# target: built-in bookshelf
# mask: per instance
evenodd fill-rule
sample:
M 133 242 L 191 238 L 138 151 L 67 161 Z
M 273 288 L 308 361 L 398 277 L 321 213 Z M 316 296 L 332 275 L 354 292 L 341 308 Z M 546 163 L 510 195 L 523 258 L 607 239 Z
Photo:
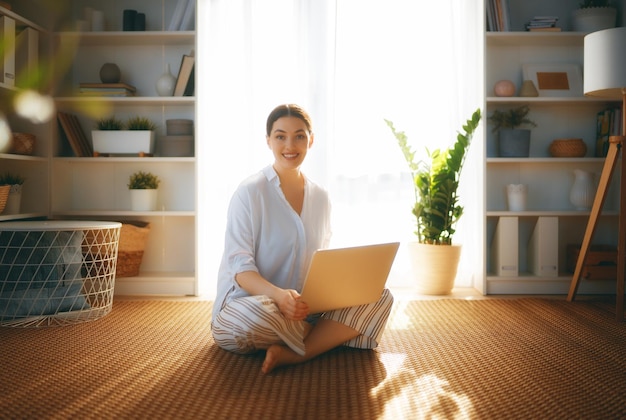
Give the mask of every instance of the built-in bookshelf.
M 147 157 L 120 155 L 93 157 L 86 154 L 76 156 L 56 118 L 46 123 L 31 127 L 15 126 L 37 132 L 37 155 L 28 157 L 0 154 L 1 169 L 22 170 L 28 179 L 25 185 L 24 212 L 9 218 L 45 218 L 81 220 L 142 221 L 150 223 L 149 239 L 144 252 L 139 276 L 116 279 L 115 293 L 120 294 L 147 294 L 194 295 L 198 293 L 197 272 L 196 152 L 189 156 L 164 156 L 159 153 L 159 140 L 166 135 L 167 119 L 196 120 L 196 99 L 193 93 L 182 96 L 159 96 L 155 84 L 169 66 L 173 76 L 177 76 L 184 56 L 196 56 L 195 0 L 169 0 L 128 2 L 96 0 L 59 0 L 52 11 L 33 0 L 12 2 L 12 11 L 0 10 L 12 16 L 23 16 L 21 22 L 38 22 L 32 26 L 46 35 L 41 37 L 46 46 L 39 54 L 40 64 L 47 69 L 53 82 L 42 88 L 53 96 L 56 110 L 75 117 L 73 128 L 80 130 L 91 146 L 91 133 L 98 119 L 112 115 L 124 121 L 134 116 L 146 117 L 156 123 L 156 147 Z M 157 211 L 132 212 L 127 184 L 130 174 L 140 170 L 152 172 L 161 179 Z M 132 97 L 91 95 L 80 94 L 80 83 L 100 83 L 99 71 L 104 63 L 116 63 L 121 71 L 121 81 L 137 89 Z M 123 31 L 124 10 L 133 8 L 145 15 L 145 31 Z M 90 30 L 89 17 L 97 13 L 101 30 Z M 0 84 L 0 89 L 10 95 L 19 88 L 8 88 Z M 173 21 L 180 12 L 180 19 L 176 25 Z M 28 190 L 29 185 L 37 185 L 33 191 Z M 0 214 L 0 220 L 9 219 Z
M 485 231 L 484 241 L 486 273 L 482 291 L 486 294 L 566 294 L 572 277 L 568 269 L 568 245 L 581 244 L 590 211 L 577 209 L 570 200 L 570 191 L 574 181 L 574 170 L 580 169 L 599 176 L 605 158 L 596 155 L 597 127 L 598 116 L 608 109 L 614 108 L 616 103 L 607 100 L 587 98 L 582 95 L 525 97 L 497 97 L 494 92 L 494 85 L 502 79 L 514 82 L 518 93 L 524 78 L 524 64 L 577 65 L 582 71 L 584 37 L 586 33 L 568 31 L 571 11 L 578 7 L 578 1 L 552 2 L 517 0 L 494 1 L 486 1 L 487 15 L 491 6 L 497 3 L 506 6 L 506 27 L 498 30 L 489 26 L 485 32 L 485 113 L 487 117 L 497 109 L 509 109 L 527 103 L 530 107 L 529 118 L 537 123 L 537 127 L 532 129 L 529 157 L 504 158 L 498 156 L 498 137 L 487 123 L 485 131 Z M 609 189 L 609 194 L 594 239 L 595 244 L 617 244 L 617 222 L 618 180 L 614 180 Z M 584 157 L 552 157 L 548 148 L 552 141 L 561 138 L 582 138 L 588 150 Z M 509 211 L 505 187 L 510 184 L 523 184 L 527 186 L 527 205 L 524 211 Z M 561 31 L 527 31 L 525 26 L 537 16 L 557 16 Z M 614 293 L 614 280 L 583 281 L 580 293 Z

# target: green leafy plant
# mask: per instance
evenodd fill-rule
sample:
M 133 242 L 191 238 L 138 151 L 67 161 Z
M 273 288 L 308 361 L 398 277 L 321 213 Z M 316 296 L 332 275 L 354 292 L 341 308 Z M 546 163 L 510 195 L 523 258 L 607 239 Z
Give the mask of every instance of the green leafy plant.
M 464 208 L 458 203 L 459 198 L 457 194 L 463 164 L 474 133 L 481 119 L 481 110 L 477 109 L 463 127 L 463 133 L 458 133 L 454 145 L 447 149 L 436 149 L 432 151 L 426 150 L 430 161 L 416 161 L 414 152 L 408 143 L 408 138 L 404 132 L 400 132 L 395 129 L 391 121 L 385 120 L 394 135 L 408 165 L 413 179 L 415 198 L 415 202 L 412 212 L 416 219 L 417 230 L 415 234 L 419 242 L 425 244 L 451 245 L 456 223 L 462 215 Z
M 609 0 L 584 0 L 579 4 L 579 8 L 583 9 L 585 8 L 606 7 L 611 7 L 611 1 Z
M 156 129 L 156 125 L 149 119 L 150 118 L 137 116 L 131 118 L 127 120 L 126 126 L 128 130 L 145 130 L 152 131 Z
M 113 116 L 110 117 L 102 118 L 96 121 L 96 126 L 97 130 L 108 131 L 118 130 L 122 130 L 124 125 L 122 121 L 118 119 Z
M 129 118 L 125 123 L 119 119 L 113 116 L 110 117 L 102 118 L 96 121 L 96 129 L 104 131 L 121 130 L 141 130 L 152 131 L 156 129 L 156 125 L 150 118 L 138 116 Z
M 149 172 L 137 171 L 130 176 L 128 186 L 129 189 L 157 189 L 161 181 L 157 176 Z
M 14 174 L 9 172 L 3 173 L 5 174 L 0 175 L 0 185 L 21 185 L 25 182 L 26 178 L 18 174 Z
M 526 124 L 536 128 L 536 123 L 528 118 L 527 116 L 530 111 L 529 105 L 523 105 L 518 107 L 507 110 L 495 110 L 492 115 L 487 118 L 493 125 L 493 131 L 495 132 L 502 128 L 509 128 L 513 129 Z

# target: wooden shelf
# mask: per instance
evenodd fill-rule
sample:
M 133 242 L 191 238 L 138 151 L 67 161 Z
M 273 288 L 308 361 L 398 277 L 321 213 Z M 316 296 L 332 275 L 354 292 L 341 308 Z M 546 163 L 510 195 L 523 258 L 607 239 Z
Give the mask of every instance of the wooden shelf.
M 125 31 L 105 31 L 103 32 L 59 32 L 55 34 L 64 41 L 79 43 L 82 46 L 126 46 L 130 47 L 154 45 L 186 45 L 195 43 L 196 31 L 143 31 L 139 32 Z
M 140 216 L 143 217 L 196 217 L 196 212 L 192 210 L 184 211 L 149 211 L 143 212 L 128 210 L 115 210 L 99 209 L 97 210 L 54 210 L 51 214 L 55 217 L 64 217 L 68 216 L 77 217 L 81 216 L 92 217 L 111 217 L 109 216 L 118 217 Z
M 144 97 L 99 97 L 95 96 L 91 97 L 85 96 L 64 96 L 62 97 L 56 97 L 55 102 L 60 105 L 67 105 L 96 102 L 115 105 L 164 105 L 168 106 L 179 105 L 189 105 L 193 106 L 197 98 L 188 96 L 176 97 L 142 96 Z

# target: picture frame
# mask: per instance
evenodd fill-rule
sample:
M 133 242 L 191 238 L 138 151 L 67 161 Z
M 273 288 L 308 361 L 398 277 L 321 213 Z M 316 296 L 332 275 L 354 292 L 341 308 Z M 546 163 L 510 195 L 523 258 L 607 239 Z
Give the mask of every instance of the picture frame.
M 538 91 L 540 97 L 583 97 L 583 86 L 582 73 L 580 65 L 572 64 L 551 63 L 549 64 L 523 64 L 523 80 L 532 80 Z

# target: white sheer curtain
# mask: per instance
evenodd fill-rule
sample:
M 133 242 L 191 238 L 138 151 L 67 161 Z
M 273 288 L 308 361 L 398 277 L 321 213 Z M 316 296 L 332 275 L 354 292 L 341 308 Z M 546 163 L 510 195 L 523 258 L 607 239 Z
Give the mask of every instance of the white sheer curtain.
M 266 116 L 275 105 L 288 102 L 300 103 L 312 113 L 317 141 L 306 162 L 306 173 L 329 189 L 334 203 L 333 247 L 384 241 L 412 241 L 413 222 L 410 212 L 413 195 L 405 164 L 383 119 L 392 119 L 398 128 L 406 131 L 418 150 L 448 145 L 453 141 L 460 126 L 482 102 L 482 0 L 452 0 L 427 3 L 402 0 L 210 0 L 198 4 L 198 131 L 199 193 L 198 197 L 199 273 L 201 293 L 213 294 L 217 268 L 221 255 L 226 208 L 232 191 L 244 177 L 272 161 L 265 143 L 264 126 Z M 481 219 L 482 181 L 478 157 L 482 146 L 478 140 L 466 167 L 471 192 L 463 196 L 468 221 Z M 401 249 L 390 281 L 396 286 L 409 285 L 406 259 Z M 478 259 L 469 245 L 464 252 L 465 259 L 472 262 L 459 279 L 461 285 L 470 285 L 481 269 L 474 264 Z M 464 242 L 483 233 L 480 227 L 470 222 L 471 230 L 459 225 L 459 241 Z

